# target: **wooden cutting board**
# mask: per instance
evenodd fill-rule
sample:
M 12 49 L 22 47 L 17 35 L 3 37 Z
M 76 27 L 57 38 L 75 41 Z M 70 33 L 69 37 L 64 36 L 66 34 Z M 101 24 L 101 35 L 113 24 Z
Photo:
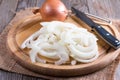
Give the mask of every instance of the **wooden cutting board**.
M 73 76 L 82 75 L 94 72 L 103 68 L 110 64 L 115 58 L 119 55 L 120 49 L 115 50 L 115 49 L 112 48 L 98 36 L 96 35 L 99 40 L 98 39 L 99 54 L 100 54 L 99 58 L 95 61 L 90 63 L 84 64 L 80 63 L 76 65 L 73 66 L 69 65 L 60 65 L 60 66 L 52 64 L 48 63 L 50 64 L 35 63 L 31 63 L 30 59 L 28 55 L 26 55 L 26 51 L 22 51 L 24 50 L 20 49 L 20 46 L 24 40 L 28 37 L 33 33 L 39 29 L 40 29 L 41 26 L 38 24 L 42 21 L 40 16 L 39 15 L 33 16 L 33 15 L 19 21 L 14 25 L 12 27 L 8 34 L 7 39 L 7 43 L 9 47 L 9 49 L 13 52 L 12 56 L 13 54 L 14 59 L 18 61 L 21 65 L 33 71 L 43 74 L 53 76 Z M 117 29 L 112 25 L 104 22 L 97 19 L 92 18 L 94 21 L 100 24 L 107 30 L 112 34 L 115 36 L 120 40 L 119 33 Z M 75 24 L 80 27 L 86 28 L 91 32 L 95 34 L 96 33 L 92 32 L 90 28 L 85 24 L 81 21 L 77 19 L 73 16 L 66 18 L 65 22 L 70 22 Z

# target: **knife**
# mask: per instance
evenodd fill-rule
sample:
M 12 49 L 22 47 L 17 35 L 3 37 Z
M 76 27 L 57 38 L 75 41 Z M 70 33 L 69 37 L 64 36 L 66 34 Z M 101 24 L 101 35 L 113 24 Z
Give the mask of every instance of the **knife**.
M 110 33 L 106 30 L 100 25 L 91 20 L 90 18 L 86 16 L 86 14 L 78 10 L 73 7 L 71 7 L 71 10 L 74 15 L 75 13 L 75 16 L 84 22 L 89 26 L 91 27 L 93 31 L 94 31 L 107 43 L 112 47 L 115 49 L 116 49 L 120 48 L 120 41 L 116 38 Z

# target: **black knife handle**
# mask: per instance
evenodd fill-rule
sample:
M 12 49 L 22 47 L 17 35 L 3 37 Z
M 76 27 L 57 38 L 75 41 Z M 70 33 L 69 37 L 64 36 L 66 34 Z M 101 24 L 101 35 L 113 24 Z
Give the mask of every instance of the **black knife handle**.
M 106 42 L 116 49 L 120 48 L 120 41 L 117 39 L 111 34 L 99 25 L 97 23 L 94 27 L 93 25 L 93 30 Z

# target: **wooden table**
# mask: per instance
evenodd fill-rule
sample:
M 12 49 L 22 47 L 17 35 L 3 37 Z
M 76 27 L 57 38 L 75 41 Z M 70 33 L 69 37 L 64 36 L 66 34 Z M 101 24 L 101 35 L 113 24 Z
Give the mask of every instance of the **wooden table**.
M 69 10 L 71 6 L 74 6 L 80 10 L 84 12 L 86 12 L 102 17 L 120 19 L 120 0 L 62 0 Z M 2 32 L 5 27 L 13 18 L 15 16 L 15 12 L 17 12 L 21 10 L 24 10 L 25 8 L 32 7 L 40 7 L 41 5 L 44 1 L 45 0 L 0 0 L 0 33 Z M 0 70 L 0 80 L 43 80 L 39 78 L 36 78 L 32 77 L 19 74 L 7 72 L 2 70 Z M 120 64 L 119 64 L 116 70 L 116 75 L 115 73 L 116 80 L 119 80 L 120 78 Z

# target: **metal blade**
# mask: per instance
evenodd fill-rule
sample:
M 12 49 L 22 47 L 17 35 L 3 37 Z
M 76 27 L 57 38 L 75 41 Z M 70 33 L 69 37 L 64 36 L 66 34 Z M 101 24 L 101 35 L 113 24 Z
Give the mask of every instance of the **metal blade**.
M 72 12 L 81 20 L 91 27 L 91 28 L 95 28 L 93 27 L 97 24 L 93 22 L 90 18 L 86 16 L 86 14 L 78 10 L 73 7 L 71 7 Z

